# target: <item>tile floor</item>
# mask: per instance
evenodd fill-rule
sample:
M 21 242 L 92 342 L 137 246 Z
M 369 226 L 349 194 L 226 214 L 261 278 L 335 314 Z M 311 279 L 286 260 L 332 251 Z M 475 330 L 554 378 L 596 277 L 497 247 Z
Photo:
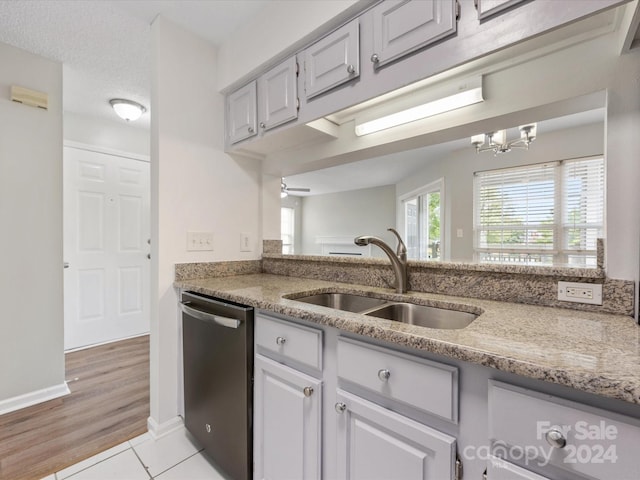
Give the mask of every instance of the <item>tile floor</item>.
M 225 478 L 207 458 L 193 439 L 185 429 L 181 428 L 155 440 L 148 433 L 116 446 L 47 477 L 41 480 L 147 480 L 151 479 L 166 480 L 225 480 Z

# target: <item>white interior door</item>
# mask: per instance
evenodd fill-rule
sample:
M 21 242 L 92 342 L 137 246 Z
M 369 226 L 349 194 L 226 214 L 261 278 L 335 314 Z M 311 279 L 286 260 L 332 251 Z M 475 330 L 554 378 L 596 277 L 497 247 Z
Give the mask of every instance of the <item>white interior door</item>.
M 64 146 L 64 258 L 69 266 L 65 270 L 64 296 L 65 306 L 65 350 L 119 339 L 149 332 L 149 240 L 150 195 L 149 162 L 106 153 L 100 153 L 80 148 Z

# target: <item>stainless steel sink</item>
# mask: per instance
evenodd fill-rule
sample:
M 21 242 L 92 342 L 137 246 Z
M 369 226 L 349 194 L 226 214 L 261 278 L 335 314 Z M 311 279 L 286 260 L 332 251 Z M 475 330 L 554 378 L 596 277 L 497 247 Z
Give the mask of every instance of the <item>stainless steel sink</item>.
M 323 293 L 290 299 L 310 304 L 356 313 L 361 313 L 368 316 L 396 321 L 408 324 L 440 329 L 463 329 L 477 318 L 477 314 L 442 308 L 421 305 L 404 302 L 397 302 L 354 294 L 340 293 Z
M 340 293 L 324 293 L 320 294 L 291 299 L 293 300 L 315 305 L 323 306 L 340 310 L 358 313 L 363 312 L 372 308 L 386 304 L 387 300 L 352 294 Z
M 476 319 L 477 315 L 470 313 L 428 306 L 407 303 L 387 302 L 387 304 L 376 309 L 365 313 L 366 315 L 424 327 L 442 329 L 460 329 L 466 327 Z

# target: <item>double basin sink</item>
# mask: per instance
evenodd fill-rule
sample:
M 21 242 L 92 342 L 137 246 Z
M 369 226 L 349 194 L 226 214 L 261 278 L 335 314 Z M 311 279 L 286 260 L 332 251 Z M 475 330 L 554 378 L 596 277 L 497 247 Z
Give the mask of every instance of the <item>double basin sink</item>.
M 442 329 L 461 329 L 467 326 L 477 318 L 476 314 L 472 313 L 405 302 L 399 302 L 354 294 L 340 293 L 322 293 L 314 295 L 305 296 L 289 299 L 297 301 L 355 313 L 360 313 L 372 317 L 381 318 L 424 327 Z

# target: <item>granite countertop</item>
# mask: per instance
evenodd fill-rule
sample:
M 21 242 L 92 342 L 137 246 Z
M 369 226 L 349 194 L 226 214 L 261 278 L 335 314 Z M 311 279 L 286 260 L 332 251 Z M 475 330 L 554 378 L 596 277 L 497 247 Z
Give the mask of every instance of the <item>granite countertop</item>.
M 176 281 L 176 287 L 222 298 L 277 313 L 408 347 L 486 366 L 532 378 L 559 384 L 594 394 L 640 404 L 640 328 L 631 317 L 573 310 L 423 293 L 396 294 L 387 289 L 268 274 L 245 275 Z M 431 329 L 298 302 L 284 297 L 330 291 L 380 296 L 392 300 L 411 300 L 417 303 L 458 309 L 480 314 L 475 321 L 464 329 L 454 330 Z

